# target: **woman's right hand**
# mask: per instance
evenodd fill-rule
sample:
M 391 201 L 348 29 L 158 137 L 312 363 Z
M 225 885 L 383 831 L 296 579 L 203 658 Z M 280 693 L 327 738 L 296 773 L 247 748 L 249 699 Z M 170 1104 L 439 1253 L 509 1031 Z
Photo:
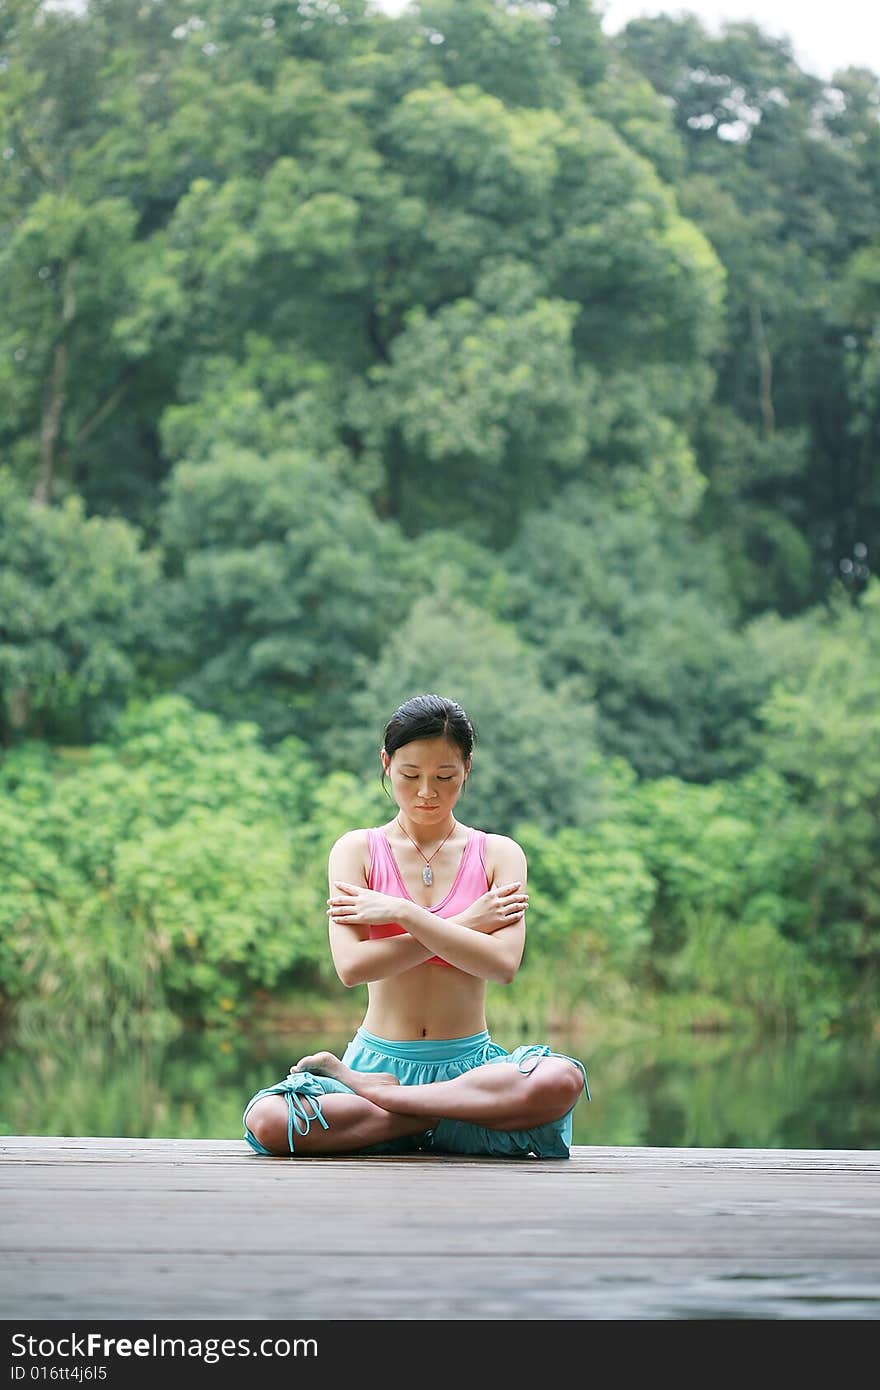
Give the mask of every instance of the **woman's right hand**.
M 455 914 L 455 921 L 474 930 L 489 933 L 519 921 L 528 906 L 528 895 L 521 881 L 494 886 L 465 909 Z

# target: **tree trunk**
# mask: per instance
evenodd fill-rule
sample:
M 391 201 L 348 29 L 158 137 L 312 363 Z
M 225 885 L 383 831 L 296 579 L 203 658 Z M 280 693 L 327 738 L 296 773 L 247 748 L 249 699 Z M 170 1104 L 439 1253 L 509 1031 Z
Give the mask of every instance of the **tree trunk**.
M 775 415 L 772 398 L 772 362 L 766 338 L 760 307 L 756 299 L 751 300 L 751 324 L 758 362 L 759 376 L 759 406 L 764 435 L 773 434 L 775 427 Z
M 20 733 L 28 727 L 30 716 L 30 692 L 26 686 L 19 686 L 10 690 L 6 698 L 6 703 L 9 727 L 16 733 Z
M 56 453 L 66 395 L 68 371 L 68 332 L 76 312 L 76 298 L 74 290 L 74 280 L 77 264 L 75 260 L 68 265 L 64 279 L 61 330 L 52 355 L 52 365 L 44 396 L 44 406 L 40 429 L 40 454 L 39 471 L 32 501 L 48 506 L 52 499 Z

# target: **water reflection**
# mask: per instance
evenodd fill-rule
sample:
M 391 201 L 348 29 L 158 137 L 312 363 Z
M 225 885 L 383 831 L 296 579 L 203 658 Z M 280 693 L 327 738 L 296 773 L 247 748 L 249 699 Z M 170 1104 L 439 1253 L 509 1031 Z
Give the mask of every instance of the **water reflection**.
M 768 1042 L 742 1047 L 735 1039 L 686 1036 L 643 1041 L 618 1048 L 575 1037 L 553 1037 L 553 1047 L 581 1057 L 587 1066 L 593 1101 L 576 1108 L 573 1139 L 576 1144 L 659 1146 L 871 1149 L 880 1147 L 880 1043 L 845 1039 Z M 0 1132 L 14 1134 L 206 1138 L 240 1138 L 243 1103 L 259 1088 L 281 1078 L 299 1055 L 323 1046 L 341 1053 L 351 1034 L 323 1032 L 275 1035 L 267 1038 L 186 1036 L 166 1045 L 148 1044 L 125 1050 L 100 1038 L 78 1046 L 73 1055 L 65 1040 L 45 1038 L 7 1047 L 0 1063 Z M 522 1039 L 498 1033 L 495 1039 L 510 1049 Z
M 576 1112 L 574 1142 L 657 1146 L 864 1149 L 880 1147 L 880 1045 L 855 1039 L 762 1041 L 743 1047 L 732 1040 L 685 1036 L 619 1050 L 596 1049 L 590 1069 L 593 1104 Z

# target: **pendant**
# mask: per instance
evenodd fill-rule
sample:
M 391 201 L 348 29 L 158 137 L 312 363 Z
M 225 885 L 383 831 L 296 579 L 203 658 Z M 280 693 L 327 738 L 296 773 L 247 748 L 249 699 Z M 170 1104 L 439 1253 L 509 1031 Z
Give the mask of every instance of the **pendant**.
M 422 872 L 423 881 L 426 886 L 431 886 L 433 883 L 433 873 L 430 864 L 426 864 L 423 869 Z

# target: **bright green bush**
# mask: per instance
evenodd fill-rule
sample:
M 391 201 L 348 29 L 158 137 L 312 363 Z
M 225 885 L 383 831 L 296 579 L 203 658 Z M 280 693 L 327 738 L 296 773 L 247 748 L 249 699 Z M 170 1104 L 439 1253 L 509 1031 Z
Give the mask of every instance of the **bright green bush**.
M 379 787 L 365 790 L 341 773 L 319 782 L 300 743 L 290 739 L 271 752 L 262 747 L 254 725 L 224 726 L 215 716 L 195 710 L 179 696 L 131 707 L 115 727 L 114 742 L 37 758 L 30 746 L 12 752 L 4 766 L 0 802 L 0 927 L 0 986 L 8 1003 L 75 1016 L 109 1015 L 124 1029 L 126 1019 L 149 1016 L 213 1021 L 238 1015 L 254 990 L 327 982 L 330 970 L 326 936 L 326 856 L 331 839 L 350 823 L 361 801 L 364 824 L 378 816 Z

